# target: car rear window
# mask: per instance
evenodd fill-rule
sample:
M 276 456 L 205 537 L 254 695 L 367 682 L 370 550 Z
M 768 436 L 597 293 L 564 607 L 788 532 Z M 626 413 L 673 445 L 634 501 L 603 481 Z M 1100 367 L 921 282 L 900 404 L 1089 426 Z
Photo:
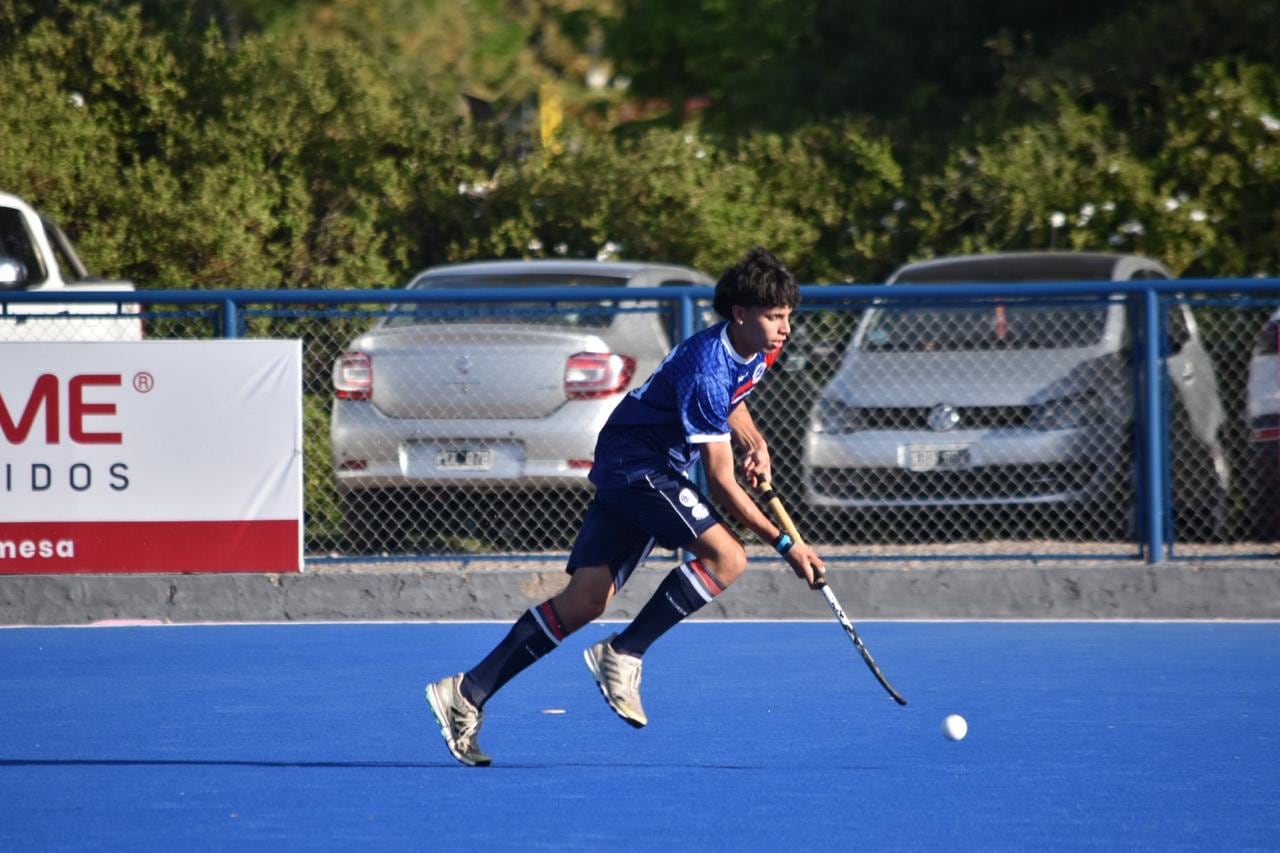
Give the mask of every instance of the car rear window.
M 617 312 L 617 300 L 586 300 L 582 301 L 518 301 L 495 303 L 461 302 L 411 303 L 396 306 L 386 324 L 396 326 L 441 323 L 481 323 L 540 324 L 589 328 L 602 328 L 608 326 Z M 614 276 L 531 273 L 496 276 L 465 275 L 432 277 L 415 283 L 411 289 L 451 289 L 474 290 L 501 288 L 531 289 L 549 287 L 625 287 L 628 279 Z
M 1103 305 L 1053 306 L 1017 304 L 993 304 L 980 307 L 878 309 L 870 316 L 861 341 L 861 349 L 869 351 L 964 351 L 1002 349 L 1053 349 L 1089 346 L 1100 342 L 1105 329 L 1106 309 Z
M 997 283 L 1110 280 L 1116 265 L 1116 258 L 1105 255 L 1061 255 L 1052 258 L 1007 256 L 996 258 L 945 263 L 928 262 L 903 268 L 895 274 L 894 283 Z
M 17 210 L 0 206 L 0 255 L 19 261 L 26 267 L 29 285 L 42 284 L 47 276 L 35 249 L 33 240 L 24 223 L 21 213 Z

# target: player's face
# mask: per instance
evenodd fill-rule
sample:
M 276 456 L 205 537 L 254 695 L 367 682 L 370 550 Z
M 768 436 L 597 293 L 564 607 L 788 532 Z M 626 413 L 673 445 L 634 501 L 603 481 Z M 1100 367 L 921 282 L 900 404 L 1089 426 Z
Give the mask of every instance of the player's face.
M 741 355 L 775 351 L 784 344 L 790 333 L 790 324 L 791 308 L 784 306 L 767 307 L 753 306 L 734 306 L 734 342 Z

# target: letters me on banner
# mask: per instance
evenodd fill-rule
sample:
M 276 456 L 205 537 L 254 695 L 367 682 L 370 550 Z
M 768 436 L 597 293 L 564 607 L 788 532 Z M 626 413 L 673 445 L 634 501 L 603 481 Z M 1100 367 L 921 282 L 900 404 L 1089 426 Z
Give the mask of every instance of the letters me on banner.
M 301 343 L 295 339 L 55 343 L 0 343 L 0 574 L 116 572 L 296 572 L 302 568 L 302 472 Z

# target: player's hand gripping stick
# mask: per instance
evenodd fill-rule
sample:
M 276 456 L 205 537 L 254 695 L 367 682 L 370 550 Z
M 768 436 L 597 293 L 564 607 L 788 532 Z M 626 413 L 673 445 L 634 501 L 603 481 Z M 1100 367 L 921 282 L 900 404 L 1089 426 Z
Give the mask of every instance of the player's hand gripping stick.
M 899 705 L 905 706 L 908 702 L 886 679 L 859 636 L 830 587 L 826 584 L 825 577 L 815 569 L 815 587 L 820 589 L 827 603 L 874 676 L 882 686 Z M 769 510 L 788 536 L 797 544 L 804 542 L 794 523 L 768 481 L 761 481 L 759 488 L 762 497 L 766 500 Z

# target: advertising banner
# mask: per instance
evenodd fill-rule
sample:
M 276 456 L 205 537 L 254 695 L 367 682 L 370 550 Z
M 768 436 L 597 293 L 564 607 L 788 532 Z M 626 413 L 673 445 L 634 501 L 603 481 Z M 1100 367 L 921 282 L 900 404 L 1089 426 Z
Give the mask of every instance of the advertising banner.
M 46 343 L 0 343 L 0 574 L 105 572 L 290 572 L 302 570 L 302 493 L 301 343 L 295 340 L 178 341 Z

